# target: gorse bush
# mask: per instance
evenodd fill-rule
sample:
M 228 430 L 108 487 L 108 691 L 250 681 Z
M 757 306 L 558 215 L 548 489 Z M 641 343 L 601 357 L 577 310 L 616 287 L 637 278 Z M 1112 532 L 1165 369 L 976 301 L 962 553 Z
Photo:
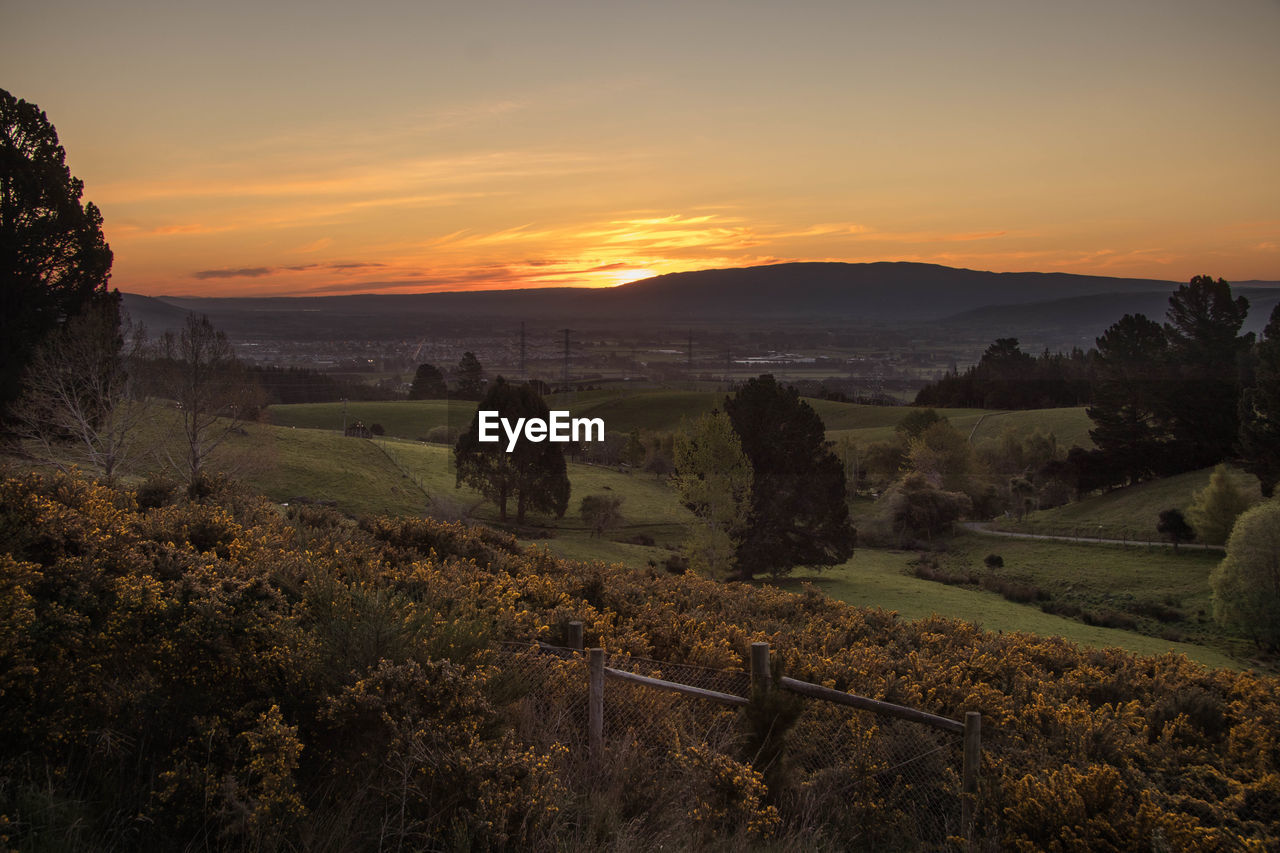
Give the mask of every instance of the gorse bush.
M 769 766 L 752 766 L 752 755 L 710 749 L 678 696 L 654 701 L 657 745 L 615 744 L 605 778 L 591 776 L 555 735 L 550 719 L 573 709 L 548 703 L 522 712 L 526 683 L 492 650 L 495 641 L 561 641 L 568 620 L 582 620 L 587 644 L 636 657 L 723 669 L 742 668 L 752 641 L 768 641 L 791 676 L 957 718 L 970 709 L 984 714 L 984 791 L 977 818 L 984 834 L 1008 849 L 1223 849 L 1275 847 L 1280 767 L 1280 690 L 1272 677 L 1202 669 L 1179 656 L 1138 659 L 1119 651 L 1082 649 L 1060 639 L 988 634 L 966 623 L 938 618 L 909 622 L 821 597 L 683 575 L 560 561 L 496 532 L 421 519 L 346 520 L 308 507 L 290 514 L 221 483 L 208 497 L 141 510 L 134 495 L 65 476 L 0 481 L 0 833 L 18 849 L 364 849 L 368 848 L 553 849 L 770 845 L 800 849 L 849 847 L 853 823 L 837 808 L 805 808 L 817 790 L 789 758 L 814 749 L 802 731 L 788 731 L 781 751 L 757 750 Z M 873 786 L 857 788 L 861 816 L 891 809 Z M 851 723 L 832 708 L 833 727 Z

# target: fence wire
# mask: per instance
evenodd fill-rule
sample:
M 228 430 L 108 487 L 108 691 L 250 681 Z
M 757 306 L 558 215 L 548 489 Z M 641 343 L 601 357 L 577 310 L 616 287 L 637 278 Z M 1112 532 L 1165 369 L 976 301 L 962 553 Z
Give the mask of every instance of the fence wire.
M 796 826 L 822 826 L 836 846 L 897 850 L 938 849 L 964 833 L 961 826 L 962 739 L 952 733 L 775 689 L 783 747 L 768 756 L 753 753 L 752 720 L 744 709 L 606 676 L 604 690 L 604 749 L 615 765 L 625 760 L 642 761 L 654 772 L 674 772 L 689 749 L 714 752 L 752 766 L 770 779 L 783 819 Z M 564 744 L 574 755 L 588 755 L 588 668 L 583 653 L 556 647 L 509 644 L 496 648 L 494 661 L 515 700 L 511 706 L 519 736 L 532 745 Z M 614 654 L 605 659 L 608 668 L 745 698 L 751 697 L 751 676 L 742 670 L 719 670 Z

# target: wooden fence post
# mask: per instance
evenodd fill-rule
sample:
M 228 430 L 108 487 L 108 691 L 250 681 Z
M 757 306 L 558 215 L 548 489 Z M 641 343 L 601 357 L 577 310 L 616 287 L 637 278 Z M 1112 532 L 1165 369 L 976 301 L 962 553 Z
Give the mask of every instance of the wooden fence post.
M 584 650 L 583 629 L 583 623 L 577 620 L 568 622 L 568 645 L 570 648 L 580 652 Z
M 962 802 L 962 830 L 967 837 L 972 838 L 981 756 L 981 713 L 974 711 L 970 711 L 965 714 L 963 737 Z
M 751 681 L 753 693 L 768 693 L 771 688 L 770 653 L 770 645 L 766 642 L 753 642 L 751 648 Z
M 605 654 L 603 648 L 592 648 L 589 653 L 589 753 L 592 766 L 598 769 L 603 756 L 603 715 Z

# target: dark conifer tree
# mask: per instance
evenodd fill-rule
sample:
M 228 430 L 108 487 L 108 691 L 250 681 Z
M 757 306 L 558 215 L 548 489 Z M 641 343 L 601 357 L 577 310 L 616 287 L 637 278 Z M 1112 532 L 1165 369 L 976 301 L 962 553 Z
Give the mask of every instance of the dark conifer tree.
M 1174 442 L 1173 457 L 1179 470 L 1189 470 L 1215 464 L 1231 456 L 1239 435 L 1239 402 L 1242 384 L 1241 379 L 1253 341 L 1253 334 L 1238 334 L 1248 313 L 1248 300 L 1242 296 L 1233 299 L 1229 283 L 1200 275 L 1179 288 L 1171 298 L 1165 328 L 1171 360 L 1177 369 L 1177 383 L 1165 397 L 1162 407 L 1169 422 Z
M 1163 378 L 1168 366 L 1168 348 L 1165 333 L 1160 325 L 1141 314 L 1125 316 L 1097 339 L 1096 376 L 1093 405 L 1086 410 L 1095 425 L 1089 434 L 1097 447 L 1130 484 L 1153 475 L 1160 467 L 1160 450 L 1170 440 L 1160 413 L 1167 393 Z
M 409 400 L 441 399 L 447 396 L 447 387 L 444 376 L 438 368 L 433 365 L 425 363 L 418 366 L 409 393 Z
M 0 88 L 0 410 L 19 395 L 21 376 L 37 346 L 55 328 L 94 303 L 109 303 L 109 310 L 116 310 L 119 296 L 106 293 L 113 255 L 103 236 L 101 214 L 94 204 L 81 202 L 83 185 L 65 166 L 65 153 L 47 116 L 37 107 Z
M 734 397 L 726 398 L 725 407 L 754 471 L 751 514 L 747 532 L 737 551 L 737 570 L 744 579 L 763 573 L 781 575 L 798 565 L 825 566 L 838 564 L 851 557 L 857 538 L 847 508 L 844 471 L 839 459 L 827 447 L 823 421 L 795 390 L 779 385 L 770 375 L 750 379 Z
M 561 518 L 568 507 L 570 488 L 562 445 L 549 441 L 532 442 L 521 435 L 512 451 L 507 453 L 508 439 L 502 431 L 498 442 L 480 442 L 479 437 L 479 417 L 478 413 L 456 444 L 457 485 L 471 485 L 496 504 L 502 521 L 506 522 L 508 502 L 513 498 L 517 501 L 517 522 L 524 523 L 528 511 L 552 512 Z M 494 411 L 513 424 L 520 418 L 549 419 L 549 407 L 529 385 L 511 385 L 498 376 L 480 403 L 479 410 Z
M 473 352 L 466 351 L 460 360 L 457 370 L 455 385 L 456 396 L 462 399 L 473 400 L 479 400 L 484 392 L 485 385 L 483 368 L 480 362 Z
M 1242 394 L 1239 414 L 1241 419 L 1239 449 L 1243 467 L 1259 478 L 1263 495 L 1271 498 L 1280 479 L 1280 304 L 1273 309 L 1262 340 L 1256 347 L 1255 383 Z

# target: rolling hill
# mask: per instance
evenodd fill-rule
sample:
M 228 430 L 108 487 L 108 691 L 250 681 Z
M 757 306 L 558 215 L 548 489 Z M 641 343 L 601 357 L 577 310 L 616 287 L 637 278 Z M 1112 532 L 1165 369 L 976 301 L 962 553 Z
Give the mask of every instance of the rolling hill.
M 164 307 L 208 314 L 215 324 L 232 334 L 283 337 L 302 335 L 350 337 L 355 328 L 365 337 L 412 336 L 433 325 L 453 327 L 494 317 L 603 322 L 618 320 L 679 321 L 761 321 L 825 319 L 848 323 L 896 323 L 934 321 L 987 306 L 1015 305 L 1116 294 L 1168 293 L 1173 282 L 1053 273 L 995 273 L 916 263 L 785 263 L 765 266 L 673 273 L 605 289 L 564 288 L 387 295 L 249 298 L 148 297 L 125 294 L 125 304 L 130 313 L 156 314 Z

